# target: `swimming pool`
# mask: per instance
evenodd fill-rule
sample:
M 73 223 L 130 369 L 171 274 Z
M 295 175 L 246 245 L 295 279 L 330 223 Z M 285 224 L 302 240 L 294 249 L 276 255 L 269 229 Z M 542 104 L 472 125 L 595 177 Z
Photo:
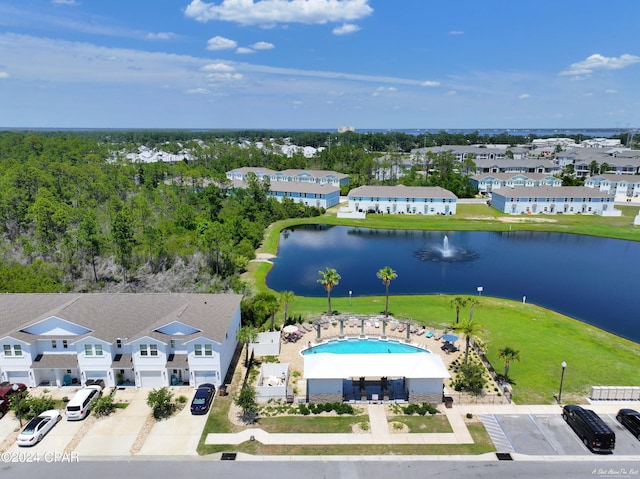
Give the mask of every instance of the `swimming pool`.
M 370 339 L 356 339 L 336 340 L 321 344 L 302 351 L 302 355 L 320 353 L 349 354 L 381 354 L 385 353 L 400 354 L 426 352 L 430 351 L 395 341 L 390 341 L 368 338 Z

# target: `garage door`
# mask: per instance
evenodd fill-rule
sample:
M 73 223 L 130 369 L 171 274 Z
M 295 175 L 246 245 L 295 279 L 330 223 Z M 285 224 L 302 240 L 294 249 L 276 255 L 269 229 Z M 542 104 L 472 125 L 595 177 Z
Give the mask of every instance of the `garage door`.
M 216 384 L 218 380 L 217 376 L 216 371 L 196 371 L 194 378 L 196 387 L 200 385 L 205 383 L 209 383 Z
M 30 386 L 30 380 L 28 371 L 7 371 L 7 379 L 9 383 L 22 383 Z
M 143 387 L 157 388 L 166 386 L 165 382 L 162 377 L 162 371 L 140 371 L 140 386 Z

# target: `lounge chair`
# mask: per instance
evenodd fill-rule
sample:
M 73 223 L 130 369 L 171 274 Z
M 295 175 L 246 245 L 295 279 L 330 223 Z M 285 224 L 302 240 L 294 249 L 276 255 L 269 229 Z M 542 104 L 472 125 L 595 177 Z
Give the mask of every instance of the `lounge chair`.
M 395 331 L 398 326 L 398 323 L 396 322 L 391 322 L 390 330 L 393 331 Z
M 378 321 L 376 321 L 375 320 L 374 325 L 375 328 L 379 328 L 380 326 Z
M 398 327 L 397 331 L 401 333 L 405 331 L 406 330 L 406 326 L 403 324 L 402 324 Z
M 428 331 L 425 335 L 426 338 L 430 338 L 434 336 L 432 335 L 434 335 L 432 331 Z

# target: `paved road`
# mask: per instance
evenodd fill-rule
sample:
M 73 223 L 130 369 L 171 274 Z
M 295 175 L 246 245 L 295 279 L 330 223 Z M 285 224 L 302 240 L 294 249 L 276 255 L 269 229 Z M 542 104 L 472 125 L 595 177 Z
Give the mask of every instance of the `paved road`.
M 50 479 L 54 477 L 93 477 L 127 479 L 137 479 L 165 477 L 173 479 L 205 477 L 279 479 L 292 476 L 308 479 L 386 479 L 400 477 L 404 479 L 423 479 L 427 477 L 501 479 L 530 479 L 551 478 L 576 479 L 606 477 L 634 477 L 639 475 L 640 461 L 556 461 L 540 460 L 524 462 L 498 461 L 493 457 L 484 459 L 462 460 L 425 460 L 421 458 L 404 459 L 398 458 L 393 460 L 373 458 L 355 461 L 326 459 L 321 461 L 313 460 L 300 463 L 273 461 L 266 463 L 259 461 L 233 462 L 225 461 L 182 460 L 168 461 L 121 461 L 62 463 L 3 464 L 3 473 L 8 477 L 27 476 L 31 479 Z

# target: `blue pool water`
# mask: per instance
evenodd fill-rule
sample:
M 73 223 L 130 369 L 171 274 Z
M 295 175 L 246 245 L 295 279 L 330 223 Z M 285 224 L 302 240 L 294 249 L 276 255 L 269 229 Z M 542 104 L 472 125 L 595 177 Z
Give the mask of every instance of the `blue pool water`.
M 424 349 L 419 348 L 406 344 L 394 341 L 389 341 L 374 339 L 349 339 L 345 340 L 331 341 L 313 347 L 303 351 L 303 354 L 323 353 L 346 354 L 375 354 L 390 353 L 399 354 L 408 353 L 429 352 Z

